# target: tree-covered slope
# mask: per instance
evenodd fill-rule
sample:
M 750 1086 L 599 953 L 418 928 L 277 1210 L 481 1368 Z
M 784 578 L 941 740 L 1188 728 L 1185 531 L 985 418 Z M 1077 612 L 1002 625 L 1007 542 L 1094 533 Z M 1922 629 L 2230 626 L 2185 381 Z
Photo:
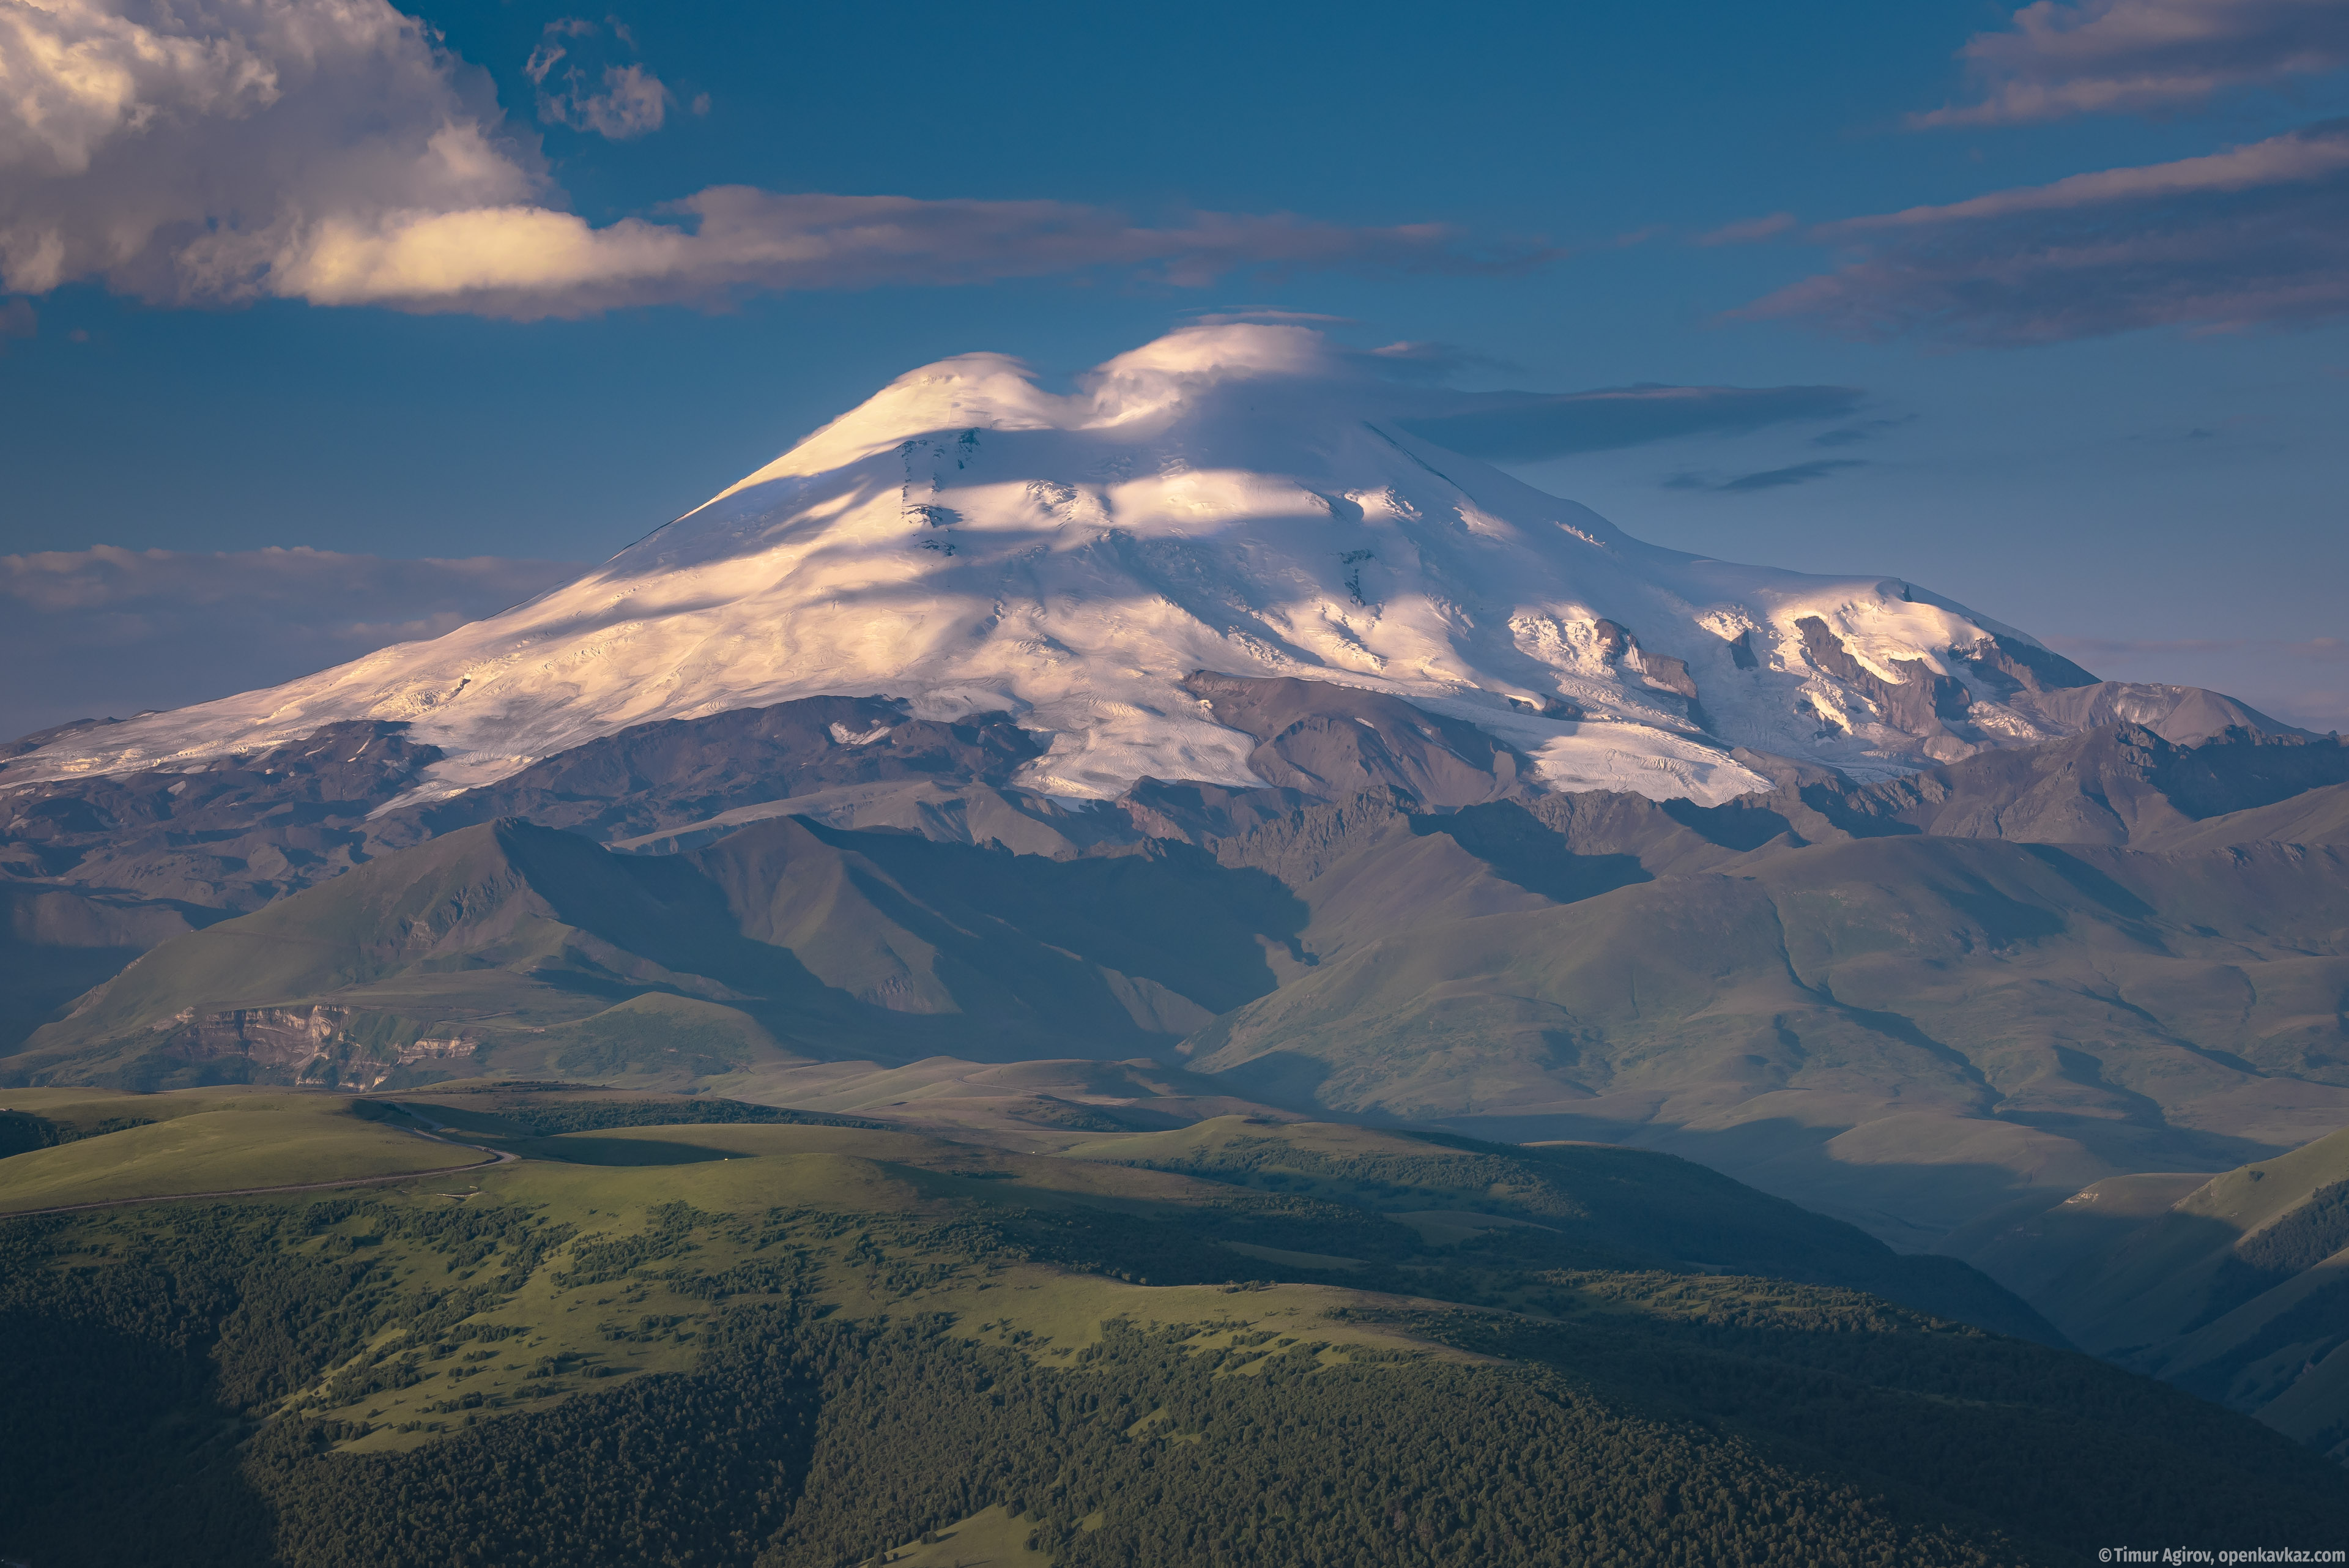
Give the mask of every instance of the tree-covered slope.
M 2349 1479 L 2242 1417 L 2075 1353 L 2001 1335 L 1843 1286 L 1742 1272 L 1761 1259 L 1833 1274 L 1872 1254 L 1862 1238 L 1656 1156 L 1615 1150 L 1508 1151 L 1330 1128 L 1228 1127 L 1031 1156 L 869 1128 L 794 1125 L 751 1107 L 697 1124 L 646 1125 L 663 1103 L 502 1090 L 409 1099 L 409 1109 L 528 1158 L 402 1187 L 0 1221 L 0 1371 L 10 1407 L 57 1413 L 1 1430 L 0 1554 L 64 1564 L 156 1559 L 237 1564 L 752 1563 L 834 1568 L 963 1530 L 1010 1532 L 1025 1559 L 1062 1563 L 2067 1563 L 2124 1531 L 2168 1542 L 2330 1538 L 2349 1522 Z M 1706 1222 L 1744 1257 L 1677 1262 Z

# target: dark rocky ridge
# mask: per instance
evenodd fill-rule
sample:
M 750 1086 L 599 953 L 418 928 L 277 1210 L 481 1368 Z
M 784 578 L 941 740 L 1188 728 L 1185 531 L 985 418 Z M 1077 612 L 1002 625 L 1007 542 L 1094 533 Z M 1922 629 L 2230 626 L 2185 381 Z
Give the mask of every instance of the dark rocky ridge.
M 505 816 L 521 816 L 605 841 L 643 836 L 714 817 L 727 811 L 843 786 L 927 781 L 954 784 L 1003 785 L 1017 769 L 1042 753 L 1034 737 L 999 711 L 950 723 L 910 718 L 903 702 L 882 698 L 821 697 L 691 721 L 666 721 L 634 727 L 542 761 L 492 784 L 412 810 L 413 819 L 431 835 Z

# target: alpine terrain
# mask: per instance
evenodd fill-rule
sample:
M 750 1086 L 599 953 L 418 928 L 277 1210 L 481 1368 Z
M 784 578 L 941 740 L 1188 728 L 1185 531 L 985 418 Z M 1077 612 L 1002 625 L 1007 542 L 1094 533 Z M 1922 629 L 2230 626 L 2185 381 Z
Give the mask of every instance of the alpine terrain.
M 2339 1454 L 2349 1423 L 2337 1140 L 2349 1095 L 2349 750 L 2209 691 L 2104 682 L 2017 629 L 1899 578 L 1816 576 L 1662 550 L 1441 443 L 1479 404 L 1392 382 L 1299 327 L 1186 328 L 1049 392 L 1015 359 L 974 353 L 920 369 L 580 579 L 491 618 L 284 685 L 174 711 L 70 724 L 0 748 L 0 1094 L 29 1118 L 0 1168 L 9 1210 L 273 1186 L 253 1168 L 395 1179 L 470 1102 L 483 1137 L 524 1162 L 461 1194 L 217 1214 L 217 1312 L 122 1331 L 178 1378 L 191 1343 L 247 1344 L 238 1290 L 324 1301 L 328 1264 L 375 1293 L 294 1349 L 239 1351 L 236 1394 L 121 1395 L 140 1412 L 302 1413 L 263 1474 L 185 1460 L 240 1521 L 332 1519 L 455 1427 L 475 1323 L 409 1277 L 502 1269 L 500 1333 L 553 1334 L 556 1300 L 665 1350 L 547 1350 L 546 1378 L 689 1366 L 680 1333 L 749 1367 L 763 1342 L 709 1303 L 756 1294 L 798 1359 L 762 1363 L 802 1479 L 864 1451 L 823 1422 L 867 1400 L 817 1305 L 959 1314 L 987 1334 L 903 1344 L 1044 1430 L 1061 1395 L 1024 1339 L 1042 1318 L 978 1295 L 999 1267 L 1222 1289 L 1233 1248 L 1294 1288 L 1319 1344 L 1448 1389 L 1500 1361 L 1580 1377 L 1557 1323 L 1596 1312 L 1623 1336 L 1607 1378 L 1682 1340 L 1834 1381 L 1897 1341 L 1915 1404 L 2005 1401 L 2070 1352 L 1949 1346 L 1936 1324 L 2079 1345 Z M 1115 1361 L 1122 1436 L 1061 1469 L 973 1481 L 866 1520 L 744 1480 L 715 1511 L 791 1562 L 847 1562 L 957 1520 L 1084 1563 L 1179 1525 L 1116 1512 L 1106 1454 L 1188 1398 L 1203 1333 L 1233 1366 L 1284 1326 L 1221 1301 L 1149 1314 L 1115 1290 L 1059 1323 L 1062 1352 Z M 2013 1478 L 1985 1459 L 1981 1478 L 1893 1501 L 1837 1552 L 2033 1561 L 2079 1545 L 2054 1512 L 1992 1504 Z M 1748 1463 L 1872 1487 L 1857 1453 L 1794 1455 L 1785 1412 L 1759 1392 L 1640 1413 L 1751 1440 L 1703 1480 L 1662 1480 L 1603 1509 L 1730 1531 Z M 1695 1228 L 1635 1246 L 1652 1189 L 1816 1210 L 1778 1252 Z M 57 1218 L 10 1256 L 60 1277 L 166 1246 L 158 1236 Z M 772 1120 L 739 1137 L 559 1139 L 719 1106 Z M 1384 1492 L 1329 1540 L 1454 1541 Z M 594 1398 L 693 1432 L 709 1416 L 689 1376 L 660 1414 L 620 1384 Z M 1758 1318 L 1750 1295 L 1672 1295 L 1721 1271 L 1800 1284 Z M 813 1183 L 804 1213 L 710 1173 L 724 1160 Z M 568 1083 L 669 1109 L 547 1121 Z M 152 1146 L 155 1188 L 118 1192 L 90 1162 Z M 1103 1214 L 1147 1217 L 1181 1264 L 1149 1265 Z M 2150 1399 L 2132 1375 L 2094 1366 L 2099 1400 Z M 453 1355 L 435 1411 L 400 1391 Z M 285 1561 L 340 1561 L 317 1534 Z

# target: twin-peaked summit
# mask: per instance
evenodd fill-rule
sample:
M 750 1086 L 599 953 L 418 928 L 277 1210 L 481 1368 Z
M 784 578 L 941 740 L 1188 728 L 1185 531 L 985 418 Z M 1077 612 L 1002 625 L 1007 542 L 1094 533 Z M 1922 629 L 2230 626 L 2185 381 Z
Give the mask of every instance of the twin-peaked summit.
M 1523 756 L 1536 785 L 1716 800 L 1766 786 L 1733 747 L 1875 775 L 2066 732 L 2166 699 L 2106 686 L 2013 630 L 1895 579 L 1818 576 L 1705 559 L 1640 543 L 1590 512 L 1411 433 L 1426 395 L 1381 383 L 1316 333 L 1293 327 L 1232 326 L 1184 329 L 1102 365 L 1067 396 L 1045 391 L 1017 360 L 968 354 L 913 371 L 707 504 L 572 583 L 496 617 L 273 689 L 65 737 L 11 766 L 12 782 L 170 764 L 285 742 L 346 720 L 407 721 L 413 739 L 442 749 L 424 793 L 453 794 L 628 726 L 827 695 L 900 699 L 917 718 L 1008 711 L 1041 750 L 1012 782 L 1052 795 L 1112 797 L 1140 776 L 1251 785 L 1253 737 L 1221 723 L 1190 676 L 1288 677 L 1383 694 L 1478 728 Z

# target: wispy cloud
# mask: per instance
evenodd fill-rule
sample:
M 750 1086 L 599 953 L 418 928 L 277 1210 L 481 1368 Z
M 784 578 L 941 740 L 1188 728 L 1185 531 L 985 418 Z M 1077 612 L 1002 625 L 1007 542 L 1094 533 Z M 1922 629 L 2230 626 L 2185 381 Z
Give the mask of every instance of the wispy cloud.
M 1797 226 L 1797 220 L 1791 213 L 1780 212 L 1762 217 L 1729 223 L 1696 237 L 1692 243 L 1702 246 L 1714 246 L 1758 242 L 1781 234 Z
M 1915 421 L 1915 414 L 1895 417 L 1878 418 L 1857 421 L 1825 431 L 1812 438 L 1810 444 L 1816 447 L 1837 448 L 1857 444 L 1877 439 L 1890 431 Z
M 2085 0 L 2077 5 L 2040 0 L 2015 12 L 2009 29 L 1976 35 L 1960 52 L 1982 94 L 1978 100 L 1910 117 L 1918 128 L 2042 121 L 2085 113 L 2169 111 L 2197 106 L 2228 88 L 2272 85 L 2349 67 L 2349 6 L 2337 0 Z
M 2223 327 L 2316 320 L 2349 310 L 2349 272 L 2339 260 L 2349 248 L 2349 121 L 2334 120 L 2196 159 L 2081 174 L 2051 184 L 1992 192 L 1968 201 L 1851 219 L 1813 230 L 1815 238 L 1846 246 L 1852 258 L 1836 271 L 1795 283 L 1736 314 L 1801 319 L 1844 337 L 1884 338 L 1909 334 L 1988 346 L 2058 341 L 2158 326 Z
M 2074 175 L 2045 185 L 1997 192 L 1955 203 L 1917 206 L 1885 214 L 1859 217 L 1824 226 L 1820 234 L 1831 237 L 1946 225 L 2031 213 L 2059 213 L 2187 197 L 2226 194 L 2326 181 L 2349 169 L 2349 121 L 2334 121 L 2213 153 L 2156 165 L 2120 168 Z
M 0 102 L 0 288 L 33 295 L 89 276 L 152 300 L 230 302 L 271 296 L 534 320 L 662 302 L 717 306 L 749 291 L 952 285 L 1106 272 L 1188 286 L 1247 270 L 1492 271 L 1526 265 L 1555 254 L 1537 243 L 1479 246 L 1441 224 L 1349 228 L 1288 213 L 1178 213 L 1151 223 L 1101 207 L 1047 201 L 980 202 L 709 188 L 646 216 L 597 226 L 564 209 L 533 140 L 506 124 L 487 78 L 450 57 L 422 25 L 380 0 L 215 0 L 202 7 L 130 9 L 126 0 L 76 0 L 48 10 L 0 0 L 0 53 L 10 84 Z M 532 61 L 553 117 L 610 135 L 636 134 L 658 123 L 667 91 L 651 76 L 568 79 L 564 57 L 593 25 L 572 20 L 550 34 Z
M 1193 325 L 1209 327 L 1247 324 L 1319 326 L 1352 326 L 1360 324 L 1354 318 L 1333 315 L 1268 307 L 1192 313 L 1186 318 Z
M 1411 380 L 1443 381 L 1473 370 L 1517 371 L 1524 368 L 1511 361 L 1454 344 L 1428 340 L 1399 340 L 1368 350 L 1367 358 L 1372 367 L 1389 375 Z
M 605 30 L 586 18 L 570 17 L 548 23 L 523 69 L 537 90 L 536 109 L 541 121 L 588 131 L 616 140 L 632 139 L 661 129 L 672 96 L 663 83 L 640 63 L 611 64 L 579 58 L 580 50 L 595 48 Z M 634 52 L 634 38 L 616 20 L 609 26 L 615 41 Z
M 1662 482 L 1665 488 L 1739 493 L 1798 485 L 1828 478 L 1837 472 L 1868 465 L 1865 460 L 1826 459 L 1761 471 L 1724 479 L 1695 471 L 1682 471 Z
M 1113 210 L 1049 201 L 973 201 L 771 192 L 742 186 L 711 188 L 671 205 L 663 223 L 629 218 L 598 229 L 575 215 L 532 205 L 316 224 L 294 245 L 262 259 L 270 291 L 329 305 L 380 304 L 415 312 L 462 312 L 518 319 L 581 316 L 638 304 L 718 304 L 746 292 L 942 286 L 1116 270 L 1179 286 L 1202 286 L 1245 268 L 1473 271 L 1510 268 L 1534 256 L 1472 252 L 1444 227 L 1346 228 L 1285 214 L 1188 213 L 1165 225 L 1143 225 Z
M 1739 433 L 1781 423 L 1844 419 L 1859 407 L 1866 395 L 1860 389 L 1826 385 L 1762 388 L 1644 385 L 1559 394 L 1510 392 L 1463 395 L 1451 410 L 1413 417 L 1404 421 L 1413 431 L 1457 452 L 1499 461 L 1533 461 L 1586 452 L 1618 449 L 1687 436 Z
M 174 707 L 290 680 L 393 643 L 437 636 L 568 579 L 584 568 L 573 564 L 497 558 L 397 560 L 297 547 L 218 554 L 99 548 L 0 556 L 0 665 L 11 672 L 0 688 L 0 740 L 81 717 L 126 716 L 140 710 Z

